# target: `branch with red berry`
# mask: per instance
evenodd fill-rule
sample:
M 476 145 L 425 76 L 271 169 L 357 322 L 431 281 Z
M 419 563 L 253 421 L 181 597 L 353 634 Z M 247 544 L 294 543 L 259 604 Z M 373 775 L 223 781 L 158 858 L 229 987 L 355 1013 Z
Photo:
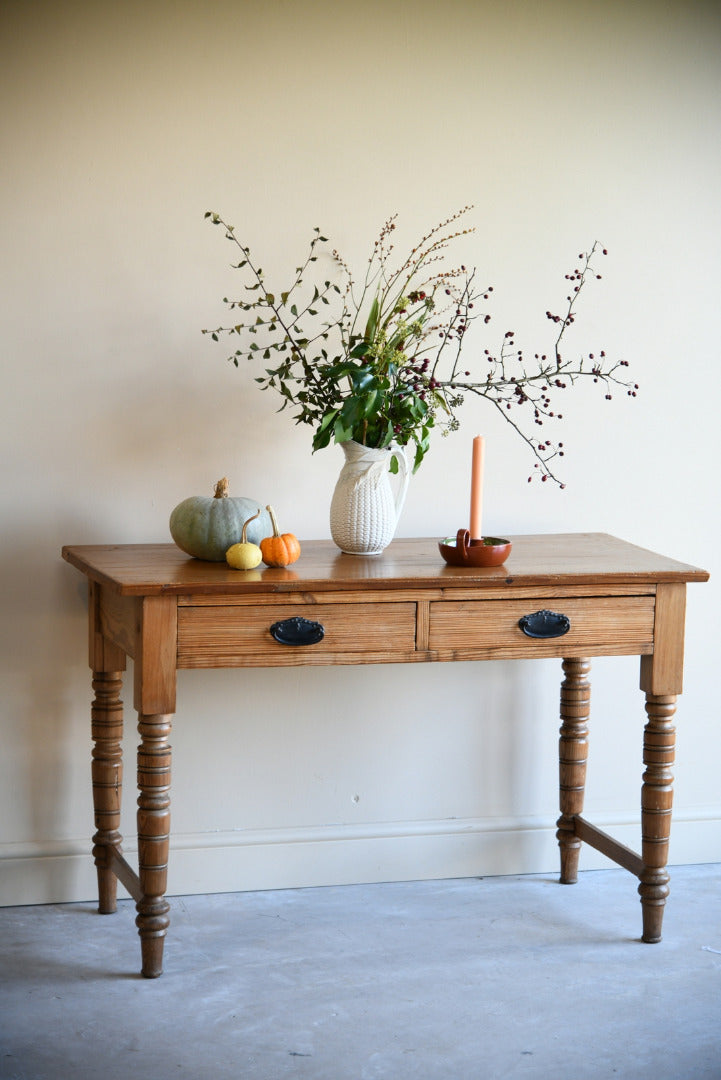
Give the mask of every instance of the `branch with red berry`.
M 563 443 L 531 434 L 533 426 L 564 419 L 552 400 L 583 377 L 601 384 L 609 401 L 615 387 L 635 398 L 639 386 L 625 379 L 626 360 L 609 361 L 603 350 L 570 360 L 561 350 L 565 335 L 575 321 L 578 301 L 591 280 L 600 278 L 594 267 L 595 256 L 608 253 L 597 243 L 578 259 L 578 264 L 565 278 L 572 285 L 561 314 L 545 312 L 558 331 L 547 353 L 536 352 L 530 360 L 517 344 L 514 331 L 506 331 L 495 354 L 487 348 L 477 353 L 476 373 L 461 360 L 469 352 L 468 333 L 477 320 L 487 326 L 492 320 L 486 308 L 494 288 L 477 288 L 475 270 L 445 265 L 445 252 L 456 239 L 473 231 L 460 222 L 472 207 L 464 207 L 430 229 L 397 266 L 393 264 L 395 216 L 386 221 L 372 249 L 360 287 L 337 250 L 331 256 L 343 284 L 326 277 L 313 284 L 305 283 L 327 240 L 316 228 L 306 256 L 286 290 L 271 291 L 249 248 L 237 239 L 234 228 L 212 211 L 205 216 L 221 227 L 242 257 L 233 267 L 242 274 L 242 295 L 224 303 L 241 317 L 231 325 L 203 331 L 217 341 L 221 335 L 236 335 L 241 342 L 229 358 L 237 367 L 241 359 L 278 361 L 255 380 L 262 389 L 273 389 L 283 398 L 279 410 L 294 407 L 293 420 L 314 427 L 313 450 L 352 439 L 372 447 L 415 446 L 413 468 L 417 470 L 429 448 L 431 431 L 440 426 L 444 435 L 459 428 L 458 411 L 471 394 L 493 405 L 529 447 L 542 480 L 558 481 L 551 463 L 564 455 Z
M 522 349 L 516 347 L 514 331 L 506 331 L 499 350 L 494 355 L 487 347 L 482 353 L 489 366 L 483 379 L 473 378 L 471 371 L 460 371 L 460 346 L 449 376 L 441 380 L 434 371 L 435 382 L 453 401 L 454 409 L 462 405 L 466 392 L 482 397 L 494 406 L 526 443 L 536 459 L 535 466 L 543 481 L 550 479 L 564 487 L 552 470 L 551 460 L 564 456 L 564 443 L 529 434 L 525 426 L 528 421 L 541 428 L 547 420 L 563 420 L 563 415 L 554 404 L 551 396 L 572 386 L 580 379 L 590 377 L 594 383 L 604 385 L 606 400 L 612 400 L 614 387 L 620 389 L 629 397 L 636 397 L 639 386 L 625 378 L 626 360 L 609 361 L 604 350 L 574 359 L 564 356 L 560 350 L 564 336 L 576 318 L 576 306 L 584 286 L 592 279 L 601 280 L 601 274 L 596 272 L 593 261 L 596 254 L 608 255 L 607 250 L 595 242 L 589 252 L 578 255 L 578 265 L 564 278 L 573 284 L 562 315 L 547 311 L 545 316 L 559 328 L 549 354 L 535 352 L 530 367 Z M 470 288 L 462 297 L 459 309 L 460 332 L 464 334 L 470 320 L 478 316 L 471 313 L 477 298 Z M 523 420 L 517 418 L 518 408 L 523 409 Z M 487 301 L 491 289 L 481 295 Z M 490 316 L 484 315 L 483 322 L 490 323 Z

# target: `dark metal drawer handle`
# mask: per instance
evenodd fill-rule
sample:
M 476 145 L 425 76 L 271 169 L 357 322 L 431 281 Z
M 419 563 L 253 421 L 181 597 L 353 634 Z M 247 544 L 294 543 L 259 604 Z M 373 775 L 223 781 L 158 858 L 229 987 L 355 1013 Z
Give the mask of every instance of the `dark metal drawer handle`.
M 570 630 L 570 619 L 565 615 L 546 610 L 541 610 L 522 617 L 518 624 L 523 633 L 532 638 L 553 638 L 562 636 Z
M 321 641 L 324 636 L 324 627 L 318 622 L 309 621 L 301 617 L 293 617 L 273 623 L 270 628 L 270 632 L 274 639 L 283 645 L 300 646 L 312 645 Z

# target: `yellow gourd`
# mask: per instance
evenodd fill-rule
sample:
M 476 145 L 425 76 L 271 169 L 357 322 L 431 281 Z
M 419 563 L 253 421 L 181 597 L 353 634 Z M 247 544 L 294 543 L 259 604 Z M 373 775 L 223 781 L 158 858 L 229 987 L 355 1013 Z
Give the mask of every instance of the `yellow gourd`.
M 233 545 L 226 551 L 226 561 L 231 568 L 241 570 L 252 570 L 262 562 L 262 553 L 260 547 L 253 543 L 247 542 L 246 536 L 249 523 L 256 519 L 260 514 L 260 510 L 252 517 L 247 519 L 243 524 L 240 542 Z

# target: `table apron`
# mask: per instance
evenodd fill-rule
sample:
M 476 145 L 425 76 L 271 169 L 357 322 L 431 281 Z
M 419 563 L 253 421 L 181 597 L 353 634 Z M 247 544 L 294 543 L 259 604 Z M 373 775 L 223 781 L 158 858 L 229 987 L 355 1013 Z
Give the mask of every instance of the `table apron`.
M 447 600 L 424 597 L 399 603 L 389 596 L 386 601 L 329 603 L 317 602 L 288 604 L 281 598 L 270 604 L 178 606 L 178 668 L 252 667 L 566 657 L 593 655 L 642 655 L 654 652 L 654 596 L 542 597 L 543 610 L 553 610 L 568 617 L 571 628 L 562 636 L 546 639 L 529 638 L 518 625 L 521 617 L 539 610 L 534 598 L 494 600 Z M 295 617 L 323 625 L 323 640 L 310 645 L 290 646 L 275 641 L 269 631 L 274 622 Z

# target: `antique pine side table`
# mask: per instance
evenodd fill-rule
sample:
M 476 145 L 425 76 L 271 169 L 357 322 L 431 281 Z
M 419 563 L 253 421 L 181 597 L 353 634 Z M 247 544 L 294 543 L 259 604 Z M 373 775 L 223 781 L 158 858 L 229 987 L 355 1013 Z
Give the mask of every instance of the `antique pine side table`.
M 190 558 L 173 545 L 67 546 L 62 556 L 89 579 L 89 659 L 93 674 L 92 771 L 96 831 L 93 840 L 101 913 L 114 912 L 118 878 L 136 901 L 143 976 L 160 976 L 169 908 L 165 897 L 170 835 L 170 735 L 178 668 L 205 668 L 461 661 L 512 658 L 561 658 L 564 675 L 560 695 L 560 816 L 557 823 L 562 883 L 576 881 L 580 843 L 588 843 L 640 878 L 644 942 L 659 942 L 669 879 L 666 867 L 671 818 L 675 701 L 682 688 L 686 582 L 708 580 L 708 573 L 602 534 L 514 536 L 512 552 L 503 567 L 476 568 L 445 566 L 432 539 L 395 540 L 382 556 L 343 555 L 330 541 L 304 542 L 300 560 L 290 568 L 243 572 Z M 590 695 L 589 656 L 640 655 L 640 686 L 645 695 L 640 856 L 582 818 Z M 137 833 L 139 870 L 136 874 L 121 853 L 122 710 L 121 683 L 127 655 L 134 659 L 134 704 L 139 716 Z

